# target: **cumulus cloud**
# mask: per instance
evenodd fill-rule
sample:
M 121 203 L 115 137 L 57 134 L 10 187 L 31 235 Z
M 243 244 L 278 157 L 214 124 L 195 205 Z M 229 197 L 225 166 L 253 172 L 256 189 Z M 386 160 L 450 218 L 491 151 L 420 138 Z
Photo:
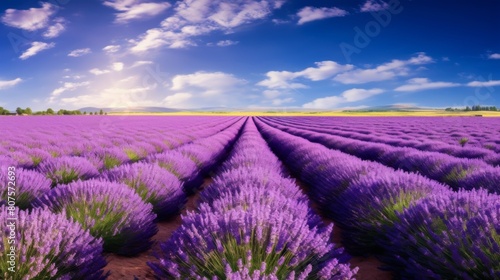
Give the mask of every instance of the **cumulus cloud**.
M 373 68 L 367 69 L 355 69 L 338 75 L 332 80 L 345 84 L 360 84 L 379 81 L 389 80 L 399 76 L 407 76 L 410 70 L 408 66 L 432 63 L 433 59 L 424 53 L 418 53 L 418 55 L 407 60 L 398 60 L 396 59 Z
M 485 87 L 500 86 L 500 80 L 491 80 L 487 81 L 473 81 L 468 83 L 467 86 L 472 87 Z
M 224 47 L 238 44 L 239 43 L 238 41 L 226 40 L 221 40 L 214 44 L 215 43 L 210 43 L 206 44 L 209 46 L 213 46 L 216 45 L 214 46 Z
M 348 14 L 348 12 L 344 10 L 335 7 L 331 8 L 321 7 L 323 8 L 309 7 L 309 6 L 301 9 L 297 14 L 298 18 L 299 16 L 298 24 L 301 25 L 307 22 L 309 22 L 323 19 L 335 17 L 342 17 Z
M 62 84 L 59 90 L 66 94 L 52 97 L 51 101 L 54 101 L 62 107 L 68 108 L 75 107 L 93 106 L 100 107 L 104 104 L 111 107 L 153 106 L 157 106 L 160 101 L 160 97 L 154 95 L 157 84 L 144 85 L 141 75 L 131 75 L 118 79 L 110 79 L 103 77 L 103 79 L 98 79 L 86 85 L 86 83 L 75 82 L 71 84 Z
M 49 23 L 50 16 L 56 12 L 56 6 L 49 3 L 42 3 L 42 8 L 32 8 L 25 10 L 7 9 L 2 17 L 2 22 L 6 25 L 17 28 L 29 31 L 33 31 L 45 28 Z
M 172 80 L 172 85 L 171 90 L 176 91 L 184 91 L 189 88 L 196 88 L 201 90 L 202 95 L 211 96 L 227 92 L 236 87 L 247 83 L 245 80 L 239 79 L 230 74 L 225 73 L 221 72 L 197 72 L 193 74 L 183 75 L 176 75 Z
M 88 71 L 91 72 L 89 73 L 96 75 L 100 75 L 108 73 L 112 72 L 111 71 L 106 69 L 102 70 L 98 68 L 94 68 Z
M 53 24 L 49 26 L 45 32 L 43 33 L 43 37 L 48 38 L 54 38 L 59 36 L 66 28 L 65 23 L 66 25 L 66 21 L 62 18 L 56 18 L 53 23 Z
M 0 90 L 6 89 L 14 86 L 22 82 L 23 80 L 20 78 L 15 78 L 17 79 L 9 80 L 0 80 Z
M 116 15 L 115 21 L 118 23 L 126 23 L 133 20 L 151 17 L 155 16 L 160 14 L 171 6 L 171 4 L 167 2 L 155 3 L 156 2 L 141 3 L 136 0 L 116 0 L 112 1 L 105 1 L 103 4 L 116 10 L 119 11 Z
M 150 65 L 153 64 L 153 61 L 147 61 L 142 60 L 138 61 L 134 62 L 135 63 L 131 66 L 130 67 L 130 68 L 134 68 L 140 66 L 146 65 Z
M 414 78 L 407 81 L 409 82 L 405 85 L 400 86 L 394 89 L 394 91 L 405 92 L 419 91 L 423 90 L 444 88 L 455 87 L 460 86 L 461 85 L 457 83 L 445 82 L 432 82 L 427 78 Z
M 389 4 L 383 1 L 371 0 L 369 0 L 365 2 L 361 8 L 361 12 L 375 12 L 387 9 L 388 7 L 389 9 Z
M 487 57 L 490 59 L 500 59 L 500 53 L 494 53 L 492 54 L 491 54 Z
M 272 13 L 273 10 L 280 8 L 284 1 L 276 0 L 265 1 L 245 0 L 230 1 L 226 0 L 181 0 L 176 3 L 174 9 L 174 14 L 162 21 L 160 27 L 150 29 L 136 39 L 129 42 L 133 44 L 131 51 L 138 53 L 165 46 L 169 48 L 184 48 L 197 45 L 192 38 L 194 37 L 208 34 L 214 31 L 230 32 L 236 27 L 265 18 Z
M 78 57 L 83 56 L 87 54 L 90 54 L 91 52 L 90 48 L 81 48 L 83 49 L 78 49 L 71 51 L 68 55 L 68 56 L 73 57 Z
M 349 64 L 343 65 L 333 61 L 315 62 L 316 67 L 310 67 L 300 71 L 295 72 L 285 71 L 270 71 L 266 73 L 267 78 L 264 80 L 256 84 L 262 86 L 274 89 L 278 88 L 283 89 L 291 89 L 306 88 L 306 85 L 299 83 L 291 82 L 295 79 L 300 78 L 305 78 L 314 81 L 324 80 L 330 78 L 339 73 L 353 69 L 355 67 Z
M 88 81 L 86 82 L 75 83 L 71 82 L 66 82 L 60 87 L 55 89 L 51 94 L 52 98 L 58 96 L 64 92 L 67 91 L 72 91 L 80 87 L 83 87 L 88 85 L 90 84 Z
M 104 69 L 94 68 L 88 71 L 92 74 L 96 75 L 96 76 L 105 74 L 110 73 L 113 71 L 118 72 L 122 71 L 124 68 L 124 63 L 120 62 L 115 62 L 110 65 L 108 69 Z
M 115 71 L 122 71 L 124 67 L 124 63 L 120 62 L 117 62 L 112 64 L 112 69 Z
M 114 53 L 119 51 L 121 47 L 118 45 L 108 45 L 103 48 L 103 52 L 104 51 L 108 53 Z
M 211 107 L 228 106 L 233 106 L 237 104 L 242 104 L 248 97 L 246 87 L 247 81 L 236 77 L 234 75 L 222 72 L 203 72 L 201 71 L 190 74 L 174 76 L 171 81 L 170 94 L 163 99 L 163 104 L 168 107 L 181 108 Z
M 331 109 L 336 107 L 341 104 L 360 101 L 376 95 L 380 94 L 384 92 L 384 90 L 378 88 L 370 89 L 364 89 L 355 88 L 348 90 L 344 91 L 341 95 L 337 96 L 330 96 L 316 99 L 311 102 L 307 103 L 302 106 L 303 108 L 312 109 Z
M 54 47 L 55 45 L 55 43 L 36 42 L 32 42 L 31 45 L 31 47 L 21 54 L 20 59 L 24 60 L 35 55 L 40 52 Z

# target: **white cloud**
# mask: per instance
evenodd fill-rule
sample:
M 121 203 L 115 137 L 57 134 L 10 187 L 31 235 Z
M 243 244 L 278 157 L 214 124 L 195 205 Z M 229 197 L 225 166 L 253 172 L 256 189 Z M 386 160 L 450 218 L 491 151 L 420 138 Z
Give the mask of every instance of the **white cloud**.
M 51 100 L 55 97 L 60 95 L 61 94 L 66 91 L 72 91 L 80 87 L 88 86 L 90 84 L 87 80 L 87 82 L 74 83 L 70 82 L 65 82 L 62 87 L 60 87 L 54 90 L 51 95 Z
M 116 22 L 121 23 L 126 23 L 132 20 L 146 18 L 155 16 L 160 14 L 170 7 L 171 7 L 171 4 L 167 2 L 163 2 L 159 3 L 149 2 L 151 3 L 135 3 L 132 5 L 125 5 L 116 10 L 121 11 L 116 14 Z M 116 1 L 119 2 L 125 2 L 123 1 Z M 109 3 L 110 1 L 104 3 Z
M 92 68 L 94 69 L 89 70 L 90 73 L 96 75 L 100 75 L 112 72 L 109 70 L 103 70 L 96 68 Z
M 240 79 L 231 74 L 220 72 L 195 72 L 195 73 L 184 75 L 177 75 L 172 78 L 171 83 L 170 92 L 163 101 L 163 105 L 170 107 L 181 108 L 216 107 L 225 106 L 233 106 L 241 104 L 245 104 L 245 100 L 249 99 L 247 84 L 246 80 Z
M 146 61 L 140 60 L 142 61 L 137 61 L 131 66 L 129 67 L 132 68 L 133 68 L 144 65 L 150 65 L 154 63 L 151 61 Z
M 281 106 L 281 105 L 295 102 L 295 100 L 291 97 L 287 97 L 289 98 L 281 98 L 283 99 L 277 98 L 272 100 L 271 104 L 275 106 Z
M 176 91 L 185 91 L 189 88 L 195 88 L 202 91 L 202 95 L 209 96 L 216 95 L 227 92 L 236 87 L 247 83 L 245 80 L 239 79 L 230 74 L 228 74 L 221 72 L 197 72 L 193 74 L 183 75 L 176 75 L 172 80 L 172 85 L 171 90 Z
M 300 25 L 309 22 L 328 18 L 337 17 L 342 17 L 348 14 L 348 12 L 344 10 L 334 7 L 335 8 L 331 8 L 321 7 L 323 8 L 309 7 L 309 6 L 301 9 L 297 14 L 299 18 L 298 24 Z
M 0 80 L 0 90 L 6 89 L 14 86 L 22 82 L 23 80 L 20 78 L 16 78 L 16 79 L 4 81 L 2 80 Z
M 48 28 L 43 34 L 44 37 L 47 38 L 54 38 L 60 35 L 65 29 L 66 28 L 64 24 L 65 24 L 65 20 L 62 18 L 57 18 L 53 21 L 55 22 L 50 26 Z
M 238 44 L 239 43 L 238 41 L 226 40 L 222 40 L 214 44 L 217 46 L 222 47 L 224 47 Z M 210 46 L 215 45 L 212 43 L 208 43 L 210 44 L 206 44 Z
M 489 81 L 473 81 L 468 83 L 467 86 L 472 87 L 487 87 L 496 86 L 500 86 L 500 80 L 491 80 Z
M 427 78 L 414 78 L 409 80 L 408 79 L 408 84 L 395 88 L 394 91 L 404 92 L 408 92 L 424 90 L 433 89 L 443 88 L 456 87 L 461 85 L 457 83 L 445 82 L 432 82 Z
M 119 72 L 123 70 L 124 68 L 124 63 L 120 62 L 116 62 L 111 64 L 108 69 L 104 69 L 94 68 L 88 71 L 91 73 L 97 76 L 97 75 L 101 75 L 109 73 L 113 71 Z
M 35 55 L 40 52 L 47 49 L 53 48 L 55 45 L 55 43 L 34 42 L 33 42 L 31 43 L 31 47 L 21 54 L 20 59 L 24 60 Z
M 363 100 L 376 95 L 380 94 L 384 92 L 384 90 L 378 88 L 370 89 L 369 90 L 365 89 L 354 88 L 349 90 L 344 91 L 340 96 L 330 96 L 316 99 L 311 102 L 307 103 L 302 106 L 303 108 L 314 109 L 331 109 L 336 107 L 341 104 L 359 101 Z
M 500 59 L 500 53 L 494 53 L 492 54 L 491 54 L 487 57 L 490 59 Z
M 261 1 L 249 0 L 238 0 L 234 1 L 222 0 L 181 0 L 176 3 L 174 8 L 175 12 L 173 15 L 163 20 L 160 27 L 149 29 L 135 40 L 129 40 L 133 45 L 131 49 L 132 52 L 143 52 L 153 49 L 165 46 L 169 48 L 185 48 L 191 46 L 196 46 L 193 37 L 209 34 L 214 31 L 231 32 L 233 28 L 258 20 L 262 19 L 271 14 L 273 10 L 281 7 L 284 1 L 278 0 Z
M 377 88 L 368 90 L 355 88 L 343 92 L 342 95 L 346 102 L 354 102 L 366 99 L 372 96 L 380 94 L 384 92 L 384 90 L 380 89 Z
M 407 60 L 393 60 L 370 69 L 355 69 L 338 75 L 332 80 L 345 84 L 361 84 L 371 82 L 389 80 L 399 76 L 407 76 L 410 70 L 408 66 L 415 65 L 421 65 L 431 63 L 433 62 L 432 58 L 423 53 L 418 53 L 418 55 Z
M 146 106 L 155 106 L 159 103 L 148 99 L 148 93 L 155 88 L 153 87 L 123 87 L 117 86 L 102 89 L 94 92 L 100 92 L 97 94 L 87 94 L 71 97 L 63 98 L 58 102 L 63 106 L 67 107 L 69 106 L 78 107 L 91 106 L 102 107 L 102 103 L 110 107 L 123 107 Z
M 17 28 L 22 29 L 29 31 L 33 31 L 45 28 L 49 22 L 50 16 L 54 14 L 56 10 L 56 6 L 49 3 L 42 3 L 42 8 L 32 8 L 25 10 L 7 9 L 2 17 L 2 22 L 6 25 Z
M 193 94 L 189 93 L 175 93 L 175 94 L 168 96 L 163 100 L 163 104 L 168 107 L 181 108 L 187 108 L 190 106 L 189 103 L 193 96 Z
M 83 49 L 78 49 L 71 51 L 68 55 L 68 56 L 73 57 L 79 57 L 88 54 L 92 53 L 91 52 L 90 48 L 81 48 Z
M 341 65 L 336 62 L 332 61 L 324 61 L 320 62 L 315 62 L 316 67 L 310 67 L 300 71 L 295 72 L 283 71 L 270 71 L 266 73 L 267 79 L 261 81 L 256 85 L 264 86 L 270 88 L 290 89 L 307 88 L 305 84 L 290 82 L 297 78 L 306 78 L 313 81 L 318 81 L 327 79 L 334 76 L 336 74 L 353 69 L 354 65 Z
M 120 50 L 120 46 L 118 45 L 108 45 L 103 48 L 104 51 L 108 53 L 114 53 L 119 51 Z
M 361 8 L 361 12 L 374 12 L 384 10 L 388 8 L 389 8 L 389 4 L 383 1 L 371 0 L 367 0 Z
M 120 62 L 117 62 L 112 64 L 112 69 L 115 71 L 122 71 L 124 67 L 124 63 Z

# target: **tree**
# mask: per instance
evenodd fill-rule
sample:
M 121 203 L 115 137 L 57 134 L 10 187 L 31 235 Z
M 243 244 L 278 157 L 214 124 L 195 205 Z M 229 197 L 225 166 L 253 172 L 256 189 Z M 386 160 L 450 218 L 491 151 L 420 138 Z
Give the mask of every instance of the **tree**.
M 48 108 L 46 112 L 48 115 L 54 115 L 55 113 L 53 109 L 49 108 Z
M 93 115 L 93 112 L 90 112 L 89 115 Z
M 0 115 L 6 115 L 10 113 L 10 111 L 5 109 L 2 107 L 0 107 Z
M 24 111 L 24 113 L 28 115 L 32 115 L 33 113 L 31 108 L 29 107 L 27 107 Z
M 99 115 L 103 115 L 104 114 L 102 109 L 100 109 L 99 114 Z
M 83 115 L 87 115 L 87 112 L 85 111 L 84 110 Z
M 16 112 L 19 116 L 20 115 L 24 113 L 24 110 L 19 107 L 16 108 Z

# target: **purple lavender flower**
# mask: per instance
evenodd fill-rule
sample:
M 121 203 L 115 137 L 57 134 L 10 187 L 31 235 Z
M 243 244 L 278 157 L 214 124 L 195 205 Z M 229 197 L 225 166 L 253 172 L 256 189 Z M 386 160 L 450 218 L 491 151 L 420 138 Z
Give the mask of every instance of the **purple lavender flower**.
M 13 186 L 15 190 L 15 205 L 21 209 L 25 209 L 29 208 L 32 201 L 36 198 L 51 190 L 51 181 L 41 174 L 37 172 L 18 168 L 15 172 L 15 186 Z M 0 166 L 0 185 L 5 187 L 0 192 L 0 205 L 7 204 L 8 190 L 7 186 L 10 181 L 8 175 L 7 167 Z
M 15 224 L 15 239 L 9 239 L 13 229 L 8 226 L 2 227 L 2 235 L 4 242 L 0 242 L 0 260 L 2 264 L 2 279 L 106 279 L 110 273 L 102 274 L 107 261 L 102 257 L 103 245 L 102 240 L 94 238 L 87 230 L 82 229 L 81 225 L 68 219 L 62 214 L 54 214 L 45 209 L 35 209 L 28 211 L 9 210 L 3 205 L 0 209 L 0 219 L 8 224 L 8 218 L 17 217 Z M 12 244 L 15 248 L 15 273 L 6 270 L 10 257 Z M 12 240 L 16 242 L 9 245 L 7 240 Z
M 489 194 L 484 190 L 474 190 L 472 191 L 461 191 L 454 193 L 429 196 L 400 215 L 399 220 L 390 234 L 386 246 L 388 250 L 387 257 L 391 264 L 390 268 L 394 269 L 401 277 L 421 279 L 427 278 L 454 279 L 500 279 L 500 214 L 500 196 Z
M 62 157 L 58 158 L 52 158 L 41 163 L 37 169 L 40 173 L 45 174 L 46 177 L 52 180 L 52 185 L 53 187 L 58 184 L 64 184 L 81 179 L 82 180 L 89 179 L 99 175 L 98 171 L 94 165 L 85 158 L 77 157 Z
M 69 218 L 73 219 L 82 225 L 84 229 L 88 229 L 93 236 L 103 239 L 105 251 L 125 255 L 134 255 L 149 249 L 152 243 L 151 238 L 158 230 L 154 221 L 156 216 L 152 211 L 152 205 L 144 202 L 136 192 L 124 184 L 95 180 L 73 182 L 67 185 L 59 185 L 48 193 L 33 202 L 33 207 L 47 207 L 55 213 L 63 213 Z
M 337 251 L 336 255 L 342 254 L 328 242 L 331 228 L 320 233 L 314 228 L 310 228 L 306 220 L 294 219 L 294 213 L 266 206 L 255 205 L 245 211 L 241 209 L 232 209 L 221 215 L 220 213 L 204 212 L 197 214 L 190 212 L 183 218 L 183 224 L 173 235 L 170 239 L 161 245 L 162 252 L 157 257 L 160 262 L 148 263 L 158 277 L 181 279 L 188 278 L 194 275 L 210 278 L 216 276 L 222 280 L 229 271 L 224 263 L 231 267 L 230 272 L 238 271 L 238 262 L 253 269 L 262 267 L 262 262 L 266 263 L 266 274 L 273 273 L 273 269 L 278 266 L 276 273 L 278 279 L 282 279 L 293 271 L 300 274 L 306 270 L 308 265 L 316 267 L 312 272 L 319 270 L 319 259 L 333 251 Z M 221 242 L 224 249 L 223 253 L 217 250 L 217 239 Z M 252 259 L 247 264 L 247 253 L 250 249 Z M 284 256 L 284 262 L 278 267 L 279 256 Z M 259 240 L 255 234 L 260 228 L 262 236 Z
M 386 238 L 385 234 L 399 220 L 397 215 L 413 205 L 421 199 L 433 194 L 448 194 L 452 190 L 437 182 L 415 174 L 402 172 L 387 171 L 385 172 L 373 172 L 353 182 L 348 189 L 329 205 L 330 212 L 336 213 L 336 222 L 343 227 L 344 245 L 353 252 L 360 254 L 365 254 L 371 251 L 380 251 L 384 249 L 379 247 L 377 243 L 381 239 Z
M 135 163 L 120 166 L 107 171 L 101 177 L 113 182 L 123 183 L 135 190 L 138 195 L 142 198 L 144 202 L 153 204 L 153 212 L 157 214 L 158 220 L 166 219 L 178 214 L 183 208 L 187 201 L 187 197 L 183 191 L 181 182 L 171 173 L 155 164 L 145 163 Z
M 119 148 L 115 147 L 111 148 L 101 148 L 99 147 L 89 152 L 84 153 L 84 156 L 89 159 L 89 161 L 93 162 L 96 167 L 100 170 L 107 170 L 119 165 L 129 162 L 129 158 L 125 152 Z

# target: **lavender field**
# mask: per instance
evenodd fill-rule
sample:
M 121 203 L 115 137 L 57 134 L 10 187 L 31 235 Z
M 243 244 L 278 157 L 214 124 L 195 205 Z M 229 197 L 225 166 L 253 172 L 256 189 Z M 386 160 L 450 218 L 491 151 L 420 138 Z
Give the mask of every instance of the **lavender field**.
M 221 117 L 99 116 L 1 117 L 0 160 L 0 217 L 3 223 L 0 247 L 0 279 L 365 279 L 500 279 L 500 120 L 496 118 L 453 117 Z

